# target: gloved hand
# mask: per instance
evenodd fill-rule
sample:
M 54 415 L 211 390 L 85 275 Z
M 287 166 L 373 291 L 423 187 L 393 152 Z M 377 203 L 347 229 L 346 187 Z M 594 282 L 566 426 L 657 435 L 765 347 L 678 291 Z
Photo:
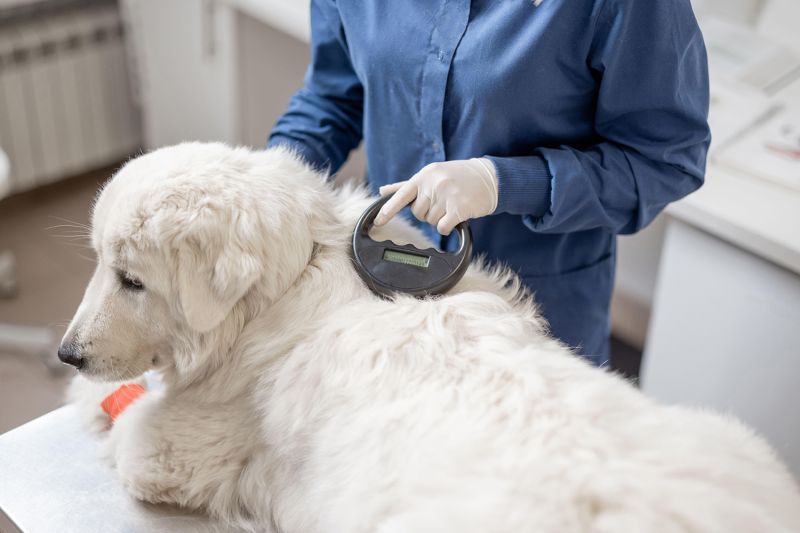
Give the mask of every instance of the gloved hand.
M 489 215 L 496 209 L 498 201 L 498 185 L 496 171 L 492 162 L 485 158 L 432 163 L 426 166 L 408 180 L 387 185 L 379 188 L 382 196 L 395 192 L 394 196 L 383 206 L 376 217 L 374 224 L 379 226 L 385 224 L 398 212 L 412 201 L 411 212 L 419 219 L 435 226 L 440 234 L 448 235 L 457 224 L 465 220 Z

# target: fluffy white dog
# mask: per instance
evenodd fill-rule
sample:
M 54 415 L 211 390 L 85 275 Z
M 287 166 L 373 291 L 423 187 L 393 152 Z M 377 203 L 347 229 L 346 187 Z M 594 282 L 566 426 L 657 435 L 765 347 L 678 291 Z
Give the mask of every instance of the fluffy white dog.
M 386 302 L 369 293 L 350 264 L 348 243 L 356 219 L 371 201 L 362 191 L 330 189 L 318 175 L 284 150 L 255 151 L 195 143 L 161 149 L 128 162 L 103 189 L 94 208 L 92 238 L 99 264 L 61 346 L 60 356 L 81 369 L 72 390 L 72 399 L 97 426 L 107 425 L 98 404 L 112 381 L 133 380 L 152 368 L 160 373 L 165 387 L 147 392 L 103 432 L 107 452 L 125 486 L 137 498 L 203 510 L 224 521 L 258 530 L 313 533 L 536 532 L 800 532 L 800 494 L 791 476 L 764 441 L 733 420 L 711 414 L 656 405 L 623 380 L 586 364 L 547 335 L 546 326 L 512 273 L 474 266 L 449 296 L 421 301 L 406 297 Z M 382 230 L 397 241 L 420 241 L 420 234 L 398 219 Z

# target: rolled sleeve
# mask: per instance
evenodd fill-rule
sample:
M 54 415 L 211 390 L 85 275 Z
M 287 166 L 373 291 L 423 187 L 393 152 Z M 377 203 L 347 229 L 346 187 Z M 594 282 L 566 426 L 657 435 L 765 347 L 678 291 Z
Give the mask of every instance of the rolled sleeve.
M 487 156 L 495 166 L 498 182 L 498 204 L 495 212 L 524 215 L 543 216 L 549 210 L 551 201 L 552 179 L 546 161 L 541 156 L 507 157 L 501 157 Z

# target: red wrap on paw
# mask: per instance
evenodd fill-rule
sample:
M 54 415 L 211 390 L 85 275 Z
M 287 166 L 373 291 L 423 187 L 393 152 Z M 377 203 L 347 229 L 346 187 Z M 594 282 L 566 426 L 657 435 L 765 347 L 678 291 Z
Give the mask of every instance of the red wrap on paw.
M 145 390 L 140 384 L 123 384 L 101 402 L 101 407 L 109 416 L 113 422 L 131 403 L 133 403 Z

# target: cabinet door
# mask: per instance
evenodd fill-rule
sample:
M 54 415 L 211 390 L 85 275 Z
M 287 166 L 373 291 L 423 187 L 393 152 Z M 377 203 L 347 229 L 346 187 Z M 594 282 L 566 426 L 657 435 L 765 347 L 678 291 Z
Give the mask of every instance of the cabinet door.
M 235 20 L 233 8 L 217 0 L 123 0 L 122 4 L 143 113 L 145 145 L 148 149 L 190 140 L 238 142 L 238 132 L 236 99 Z
M 797 379 L 800 374 L 800 276 L 693 227 L 669 218 L 642 370 L 641 381 L 644 392 L 660 401 L 713 409 L 736 416 L 765 436 L 776 449 L 796 476 L 800 476 L 800 419 L 797 415 L 800 395 Z

